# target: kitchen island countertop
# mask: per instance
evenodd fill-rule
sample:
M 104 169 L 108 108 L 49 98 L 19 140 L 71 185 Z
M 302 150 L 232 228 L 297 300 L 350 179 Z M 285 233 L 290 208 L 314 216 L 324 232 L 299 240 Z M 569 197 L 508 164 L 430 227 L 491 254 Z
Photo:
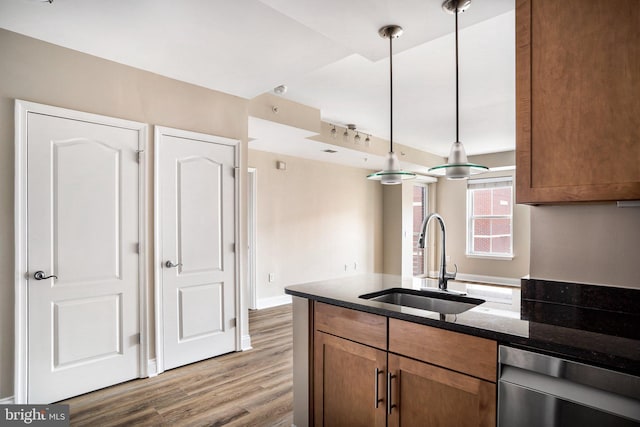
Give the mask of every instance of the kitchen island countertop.
M 433 279 L 403 279 L 399 276 L 382 274 L 365 274 L 361 275 L 288 286 L 285 291 L 289 295 L 330 304 L 495 340 L 499 343 L 538 351 L 635 375 L 640 375 L 640 313 L 619 313 L 608 310 L 594 310 L 565 303 L 560 304 L 547 301 L 521 300 L 521 288 L 455 281 L 449 281 L 449 289 L 467 292 L 468 296 L 486 300 L 486 302 L 460 314 L 445 314 L 364 299 L 358 296 L 390 288 L 437 289 L 437 281 Z

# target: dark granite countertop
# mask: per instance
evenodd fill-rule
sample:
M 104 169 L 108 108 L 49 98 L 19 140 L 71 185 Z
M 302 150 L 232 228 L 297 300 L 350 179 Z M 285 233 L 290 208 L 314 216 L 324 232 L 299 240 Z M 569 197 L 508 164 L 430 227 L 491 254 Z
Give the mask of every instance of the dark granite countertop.
M 595 308 L 582 306 L 566 295 L 581 293 L 571 286 L 553 285 L 559 282 L 544 282 L 545 288 L 535 281 L 523 283 L 523 291 L 519 288 L 449 281 L 449 288 L 467 292 L 468 296 L 488 301 L 456 316 L 358 298 L 361 295 L 395 287 L 414 289 L 437 288 L 437 281 L 430 279 L 403 279 L 399 276 L 378 274 L 367 274 L 290 286 L 286 288 L 286 293 L 290 295 L 390 317 L 496 340 L 500 343 L 539 351 L 549 354 L 640 376 L 640 311 L 638 305 L 628 301 L 630 295 L 636 298 L 640 291 L 621 289 L 625 301 Z M 589 296 L 598 301 L 610 300 L 597 292 L 616 289 L 588 286 Z M 628 307 L 621 313 L 611 308 L 619 305 Z M 540 296 L 540 289 L 552 289 L 550 293 Z M 554 292 L 563 298 L 554 299 Z

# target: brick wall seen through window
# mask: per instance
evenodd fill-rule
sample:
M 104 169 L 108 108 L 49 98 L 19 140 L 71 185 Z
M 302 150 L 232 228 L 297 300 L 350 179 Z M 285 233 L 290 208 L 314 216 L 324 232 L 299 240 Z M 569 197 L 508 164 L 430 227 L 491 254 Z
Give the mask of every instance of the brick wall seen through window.
M 468 199 L 468 227 L 467 250 L 469 255 L 504 256 L 512 256 L 512 229 L 513 195 L 511 178 L 469 180 L 467 189 Z

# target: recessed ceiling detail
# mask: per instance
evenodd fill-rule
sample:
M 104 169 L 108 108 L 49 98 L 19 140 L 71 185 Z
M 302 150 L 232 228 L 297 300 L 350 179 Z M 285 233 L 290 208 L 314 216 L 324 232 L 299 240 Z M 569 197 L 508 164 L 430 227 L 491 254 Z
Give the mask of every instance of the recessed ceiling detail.
M 389 22 L 401 22 L 405 32 L 394 46 L 394 65 L 404 71 L 395 88 L 395 138 L 399 143 L 446 157 L 451 143 L 454 120 L 452 98 L 454 79 L 451 71 L 453 36 L 449 18 L 440 8 L 441 0 L 241 0 L 146 0 L 107 2 L 103 0 L 57 0 L 50 4 L 31 0 L 0 1 L 0 27 L 75 50 L 204 87 L 249 99 L 268 92 L 285 83 L 288 89 L 281 97 L 319 109 L 324 121 L 332 123 L 354 123 L 371 135 L 388 139 L 388 97 L 385 85 L 388 63 L 386 46 L 370 35 Z M 470 136 L 464 142 L 468 155 L 513 150 L 515 146 L 515 29 L 514 0 L 477 1 L 460 19 L 461 36 L 460 55 L 465 74 L 461 78 L 461 114 L 466 118 L 460 132 Z

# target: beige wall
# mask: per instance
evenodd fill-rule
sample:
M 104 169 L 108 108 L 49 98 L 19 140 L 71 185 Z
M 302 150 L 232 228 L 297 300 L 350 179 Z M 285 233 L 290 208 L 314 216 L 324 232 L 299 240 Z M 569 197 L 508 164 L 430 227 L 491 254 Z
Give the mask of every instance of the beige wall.
M 440 179 L 438 183 L 437 205 L 436 211 L 441 214 L 445 221 L 447 229 L 447 255 L 451 258 L 447 264 L 450 271 L 454 270 L 453 264 L 457 264 L 459 273 L 517 279 L 529 274 L 530 220 L 530 207 L 523 205 L 515 205 L 513 215 L 513 244 L 514 256 L 512 260 L 502 260 L 473 258 L 466 256 L 466 196 L 467 180 L 452 180 Z M 515 171 L 485 173 L 481 177 L 514 176 Z
M 404 181 L 401 185 L 380 185 L 383 189 L 383 225 L 384 255 L 383 269 L 384 273 L 400 275 L 406 278 L 413 276 L 413 188 L 417 181 Z M 433 236 L 429 236 L 429 240 L 433 240 Z M 432 190 L 430 188 L 430 199 Z
M 402 249 L 403 245 L 402 241 L 403 217 L 402 189 L 400 185 L 383 185 L 378 182 L 376 182 L 383 192 L 383 240 L 384 244 L 383 259 L 383 272 L 387 274 L 391 274 L 402 275 Z
M 249 150 L 249 166 L 257 168 L 257 263 L 256 270 L 258 299 L 277 297 L 283 294 L 284 287 L 289 285 L 362 273 L 382 271 L 382 192 L 380 183 L 364 179 L 369 172 L 365 170 L 259 151 Z M 276 161 L 285 161 L 287 170 L 277 170 Z M 274 273 L 274 282 L 268 283 L 268 273 Z
M 0 399 L 13 395 L 14 317 L 14 241 L 13 226 L 14 150 L 14 98 L 93 113 L 227 137 L 241 140 L 241 167 L 246 171 L 247 112 L 248 104 L 246 100 L 188 84 L 49 44 L 0 29 L 0 163 L 0 296 Z M 242 215 L 242 236 L 246 243 L 246 215 Z M 150 271 L 149 294 L 152 303 L 152 271 Z M 246 186 L 243 182 L 241 200 L 246 200 Z M 241 255 L 246 260 L 246 250 Z M 149 180 L 153 174 L 149 169 Z M 146 246 L 152 248 L 151 241 Z
M 614 204 L 587 204 L 583 205 L 541 206 L 531 207 L 531 277 L 552 280 L 625 287 L 640 288 L 640 208 L 619 208 Z

